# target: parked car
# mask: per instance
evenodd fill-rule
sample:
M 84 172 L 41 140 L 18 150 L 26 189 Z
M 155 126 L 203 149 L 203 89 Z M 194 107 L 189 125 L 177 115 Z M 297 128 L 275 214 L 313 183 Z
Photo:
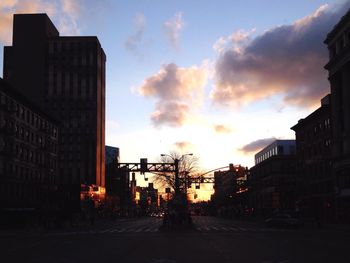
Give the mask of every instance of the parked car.
M 268 227 L 291 227 L 295 228 L 299 227 L 303 225 L 301 221 L 299 219 L 295 218 L 288 214 L 277 214 L 265 220 L 265 222 Z

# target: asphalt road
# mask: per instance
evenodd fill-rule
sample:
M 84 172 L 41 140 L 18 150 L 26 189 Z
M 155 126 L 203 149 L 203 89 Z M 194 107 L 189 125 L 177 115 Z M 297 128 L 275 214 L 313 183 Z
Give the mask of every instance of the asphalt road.
M 300 229 L 296 230 L 267 228 L 261 224 L 241 222 L 225 219 L 209 217 L 193 217 L 194 227 L 191 229 L 177 229 L 173 231 L 160 231 L 161 219 L 155 218 L 144 218 L 100 223 L 92 227 L 74 228 L 45 232 L 39 231 L 23 232 L 19 231 L 0 233 L 1 262 L 60 262 L 64 263 L 77 262 L 134 262 L 157 263 L 203 262 L 250 262 L 267 263 L 318 262 L 350 262 L 349 246 L 350 242 L 350 232 L 346 231 L 327 229 Z

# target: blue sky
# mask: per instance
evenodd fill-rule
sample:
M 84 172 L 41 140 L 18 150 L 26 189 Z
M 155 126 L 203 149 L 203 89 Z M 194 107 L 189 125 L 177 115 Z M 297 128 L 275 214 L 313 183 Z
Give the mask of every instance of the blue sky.
M 97 35 L 107 55 L 106 143 L 120 148 L 122 162 L 134 162 L 143 157 L 156 162 L 161 154 L 176 150 L 183 153 L 193 153 L 199 158 L 203 171 L 209 170 L 233 163 L 251 167 L 254 163 L 254 154 L 274 138 L 287 139 L 294 138 L 294 133 L 289 129 L 301 118 L 305 117 L 318 107 L 320 99 L 329 92 L 327 75 L 323 68 L 327 60 L 327 51 L 323 41 L 329 31 L 349 7 L 349 1 L 339 0 L 302 0 L 285 1 L 269 0 L 246 0 L 242 1 L 216 0 L 169 1 L 161 0 L 118 1 L 64 0 L 47 1 L 43 0 L 2 0 L 0 4 L 0 47 L 11 44 L 12 24 L 12 13 L 47 12 L 62 35 Z M 4 59 L 1 51 L 0 60 Z

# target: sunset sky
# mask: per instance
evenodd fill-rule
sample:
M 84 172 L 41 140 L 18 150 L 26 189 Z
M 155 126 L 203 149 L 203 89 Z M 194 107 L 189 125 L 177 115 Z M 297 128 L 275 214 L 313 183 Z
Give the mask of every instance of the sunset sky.
M 350 1 L 292 0 L 288 1 L 270 0 L 182 0 L 177 1 L 163 0 L 126 0 L 122 1 L 64 0 L 49 1 L 41 0 L 0 0 L 0 46 L 11 45 L 13 13 L 47 13 L 62 35 L 97 35 L 107 56 L 106 113 L 106 144 L 120 148 L 122 162 L 136 162 L 142 157 L 156 162 L 161 154 L 176 150 L 185 153 L 192 153 L 199 158 L 203 172 L 232 163 L 250 167 L 254 164 L 254 154 L 274 139 L 294 139 L 294 132 L 289 129 L 319 106 L 321 98 L 329 92 L 327 73 L 323 68 L 327 61 L 328 53 L 323 41 L 328 33 L 350 6 Z M 0 60 L 3 61 L 3 52 L 0 51 Z M 0 70 L 2 76 L 2 62 Z

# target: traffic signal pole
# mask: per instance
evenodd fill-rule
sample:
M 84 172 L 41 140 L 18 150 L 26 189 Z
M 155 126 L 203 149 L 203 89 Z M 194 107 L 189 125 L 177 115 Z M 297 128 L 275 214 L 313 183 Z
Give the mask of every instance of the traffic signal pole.
M 174 161 L 175 171 L 175 196 L 179 195 L 180 193 L 180 188 L 179 171 L 179 159 L 175 159 Z

